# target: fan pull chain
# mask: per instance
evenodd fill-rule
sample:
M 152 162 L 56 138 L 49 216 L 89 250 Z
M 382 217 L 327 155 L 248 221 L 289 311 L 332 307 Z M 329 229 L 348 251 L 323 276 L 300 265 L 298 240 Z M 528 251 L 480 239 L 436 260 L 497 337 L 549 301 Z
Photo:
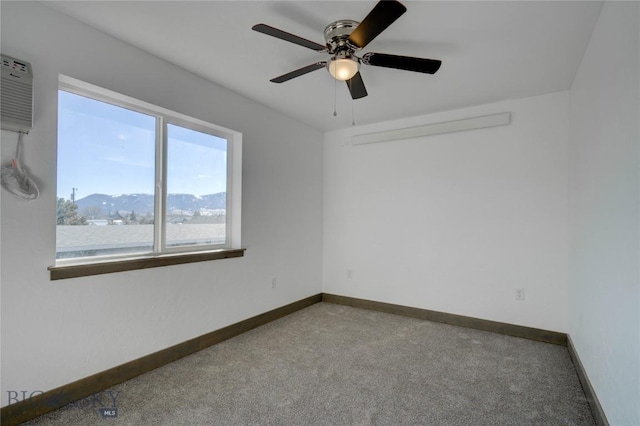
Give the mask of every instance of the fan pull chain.
M 337 96 L 337 81 L 338 80 L 334 79 L 334 109 L 333 116 L 336 117 L 337 115 L 337 106 L 336 108 L 337 102 L 336 100 Z

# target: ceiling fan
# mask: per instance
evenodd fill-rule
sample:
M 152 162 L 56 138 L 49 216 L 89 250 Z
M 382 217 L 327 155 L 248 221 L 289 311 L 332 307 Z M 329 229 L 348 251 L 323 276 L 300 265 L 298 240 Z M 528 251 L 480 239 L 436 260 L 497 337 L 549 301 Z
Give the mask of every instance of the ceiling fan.
M 360 57 L 355 54 L 362 49 L 407 11 L 404 5 L 395 0 L 380 0 L 362 22 L 344 19 L 333 22 L 325 28 L 324 33 L 326 44 L 322 45 L 276 28 L 261 23 L 253 26 L 253 30 L 311 49 L 318 52 L 328 53 L 331 57 L 325 61 L 319 61 L 270 80 L 275 83 L 281 83 L 325 67 L 335 79 L 346 81 L 348 88 L 353 99 L 359 99 L 368 95 L 362 77 L 359 72 L 360 64 L 433 74 L 439 70 L 441 64 L 440 60 L 395 55 L 369 52 Z

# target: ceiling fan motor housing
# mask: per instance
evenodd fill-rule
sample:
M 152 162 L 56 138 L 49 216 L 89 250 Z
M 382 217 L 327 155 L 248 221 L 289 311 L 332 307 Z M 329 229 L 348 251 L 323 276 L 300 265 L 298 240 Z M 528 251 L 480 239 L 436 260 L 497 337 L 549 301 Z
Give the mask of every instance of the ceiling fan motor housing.
M 330 24 L 325 28 L 324 33 L 325 40 L 329 48 L 329 53 L 332 54 L 342 51 L 347 51 L 352 52 L 357 49 L 348 43 L 348 38 L 350 35 L 360 23 L 358 21 L 350 20 L 339 20 Z

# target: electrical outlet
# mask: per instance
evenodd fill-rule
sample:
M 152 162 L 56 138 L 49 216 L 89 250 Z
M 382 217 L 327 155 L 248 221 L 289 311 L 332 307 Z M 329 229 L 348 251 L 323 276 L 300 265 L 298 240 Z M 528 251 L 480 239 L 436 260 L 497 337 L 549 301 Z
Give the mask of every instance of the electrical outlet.
M 349 268 L 346 272 L 346 276 L 349 280 L 350 279 L 353 277 L 353 271 L 350 269 Z
M 275 289 L 277 286 L 277 280 L 274 276 L 271 281 L 271 285 L 272 289 Z
M 517 288 L 515 292 L 515 299 L 521 301 L 525 300 L 525 289 L 523 288 Z

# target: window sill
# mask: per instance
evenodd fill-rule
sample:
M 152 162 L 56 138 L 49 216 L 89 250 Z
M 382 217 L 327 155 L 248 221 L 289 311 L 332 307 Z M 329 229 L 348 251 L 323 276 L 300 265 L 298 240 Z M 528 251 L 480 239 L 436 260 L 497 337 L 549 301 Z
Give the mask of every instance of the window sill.
M 245 249 L 225 249 L 221 250 L 175 254 L 163 255 L 151 257 L 144 257 L 120 260 L 71 265 L 57 266 L 51 266 L 47 269 L 50 271 L 50 280 L 56 280 L 111 273 L 143 269 L 189 263 L 239 257 L 243 257 Z

